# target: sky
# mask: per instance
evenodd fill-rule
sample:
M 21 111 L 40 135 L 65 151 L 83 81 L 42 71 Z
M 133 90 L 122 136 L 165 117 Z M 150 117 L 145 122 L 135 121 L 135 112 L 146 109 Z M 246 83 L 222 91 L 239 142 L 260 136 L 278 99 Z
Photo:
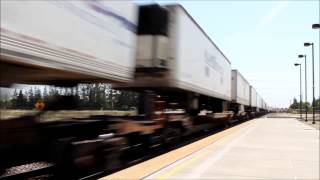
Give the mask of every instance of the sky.
M 303 100 L 304 98 L 304 59 L 299 59 L 298 54 L 307 54 L 307 75 L 308 101 L 312 101 L 312 55 L 311 47 L 304 47 L 303 42 L 314 42 L 315 48 L 315 97 L 319 96 L 319 38 L 320 31 L 311 28 L 312 24 L 319 23 L 320 19 L 319 10 L 320 3 L 316 0 L 292 1 L 272 1 L 268 0 L 262 1 L 246 0 L 248 1 L 234 0 L 220 1 L 216 0 L 198 1 L 185 1 L 138 1 L 138 3 L 155 2 L 162 4 L 175 3 L 181 4 L 204 30 L 232 63 L 232 68 L 237 69 L 255 88 L 268 105 L 275 107 L 288 107 L 290 102 L 295 96 L 299 101 L 300 90 L 299 77 L 299 67 L 294 66 L 294 63 L 302 63 L 302 68 Z

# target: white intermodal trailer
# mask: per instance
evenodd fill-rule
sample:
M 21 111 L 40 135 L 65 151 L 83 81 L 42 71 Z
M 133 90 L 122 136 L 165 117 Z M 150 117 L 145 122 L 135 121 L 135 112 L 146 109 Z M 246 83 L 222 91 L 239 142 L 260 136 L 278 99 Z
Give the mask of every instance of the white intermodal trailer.
M 250 107 L 249 105 L 250 109 L 249 107 L 251 117 L 255 117 L 257 115 L 256 110 L 257 112 L 257 92 L 254 87 L 250 85 Z
M 232 70 L 232 101 L 245 106 L 249 106 L 250 104 L 250 86 L 248 82 L 241 74 L 238 70 Z
M 126 87 L 145 88 L 155 88 L 167 90 L 178 90 L 191 92 L 192 96 L 196 96 L 201 95 L 218 99 L 224 101 L 231 101 L 231 63 L 204 31 L 195 21 L 181 5 L 169 5 L 165 6 L 153 5 L 140 6 L 136 64 L 136 70 L 135 79 Z
M 257 92 L 253 86 L 250 86 L 250 107 L 255 108 L 257 107 Z
M 257 111 L 259 112 L 262 107 L 261 101 L 261 97 L 259 93 L 257 93 Z
M 14 79 L 23 82 L 45 81 L 46 82 L 64 80 L 106 80 L 126 82 L 132 78 L 135 65 L 134 59 L 136 46 L 137 8 L 133 2 L 101 1 L 1 1 L 1 66 L 2 84 L 9 83 Z M 23 76 L 18 76 L 18 73 L 23 71 Z
M 231 96 L 232 100 L 230 106 L 230 110 L 234 111 L 238 118 L 249 118 L 250 95 L 250 86 L 248 82 L 241 74 L 238 70 L 232 70 L 232 76 L 231 81 L 232 85 L 231 86 Z
M 267 106 L 263 98 L 258 94 L 257 97 L 257 112 L 260 114 L 265 114 Z

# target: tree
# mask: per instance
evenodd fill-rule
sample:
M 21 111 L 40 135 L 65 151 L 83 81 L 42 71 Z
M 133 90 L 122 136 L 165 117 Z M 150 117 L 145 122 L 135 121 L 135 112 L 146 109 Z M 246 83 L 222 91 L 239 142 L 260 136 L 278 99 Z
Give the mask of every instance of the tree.
M 86 109 L 88 110 L 93 109 L 98 110 L 106 109 L 127 110 L 137 105 L 138 97 L 137 93 L 128 91 L 121 91 L 113 89 L 110 84 L 102 83 L 96 83 L 94 84 L 81 84 L 73 88 L 59 88 L 51 86 L 30 86 L 26 89 L 19 90 L 15 89 L 8 100 L 8 102 L 1 100 L 0 104 L 2 108 L 7 107 L 15 109 L 15 108 L 24 109 L 33 109 L 35 104 L 38 100 L 42 100 L 46 103 L 50 103 L 51 99 L 58 95 L 70 95 L 74 96 L 79 109 Z
M 94 106 L 95 100 L 95 95 L 94 91 L 92 87 L 93 86 L 89 84 L 87 87 L 88 89 L 87 88 L 88 92 L 88 101 L 86 107 L 90 109 Z
M 16 89 L 15 89 L 13 94 L 11 98 L 11 108 L 15 109 L 16 107 L 17 109 L 17 100 L 18 94 Z
M 28 91 L 28 107 L 32 109 L 34 107 L 35 101 L 34 96 L 33 89 L 31 86 L 30 89 Z
M 315 103 L 317 108 L 318 108 L 319 111 L 320 109 L 320 98 L 318 99 L 316 99 Z
M 40 89 L 35 87 L 35 91 L 34 98 L 35 103 L 40 100 L 44 100 L 42 99 L 41 90 Z
M 74 89 L 73 87 L 71 92 L 75 97 L 75 101 L 78 106 L 79 109 L 80 107 L 80 98 L 78 88 L 78 87 L 77 85 Z
M 55 87 L 50 87 L 49 90 L 49 96 L 52 97 L 58 94 L 58 92 Z
M 22 90 L 20 90 L 18 95 L 17 98 L 16 104 L 16 108 L 21 109 L 25 109 L 27 106 L 27 100 L 24 96 L 22 92 Z
M 136 107 L 137 106 L 138 98 L 138 97 L 137 93 L 128 91 L 120 91 L 119 94 L 116 108 L 120 110 L 128 110 L 132 107 Z
M 87 103 L 88 100 L 86 91 L 86 87 L 84 85 L 80 85 L 83 87 L 81 87 L 81 91 L 79 97 L 79 108 L 82 109 L 84 108 L 86 103 Z
M 40 100 L 44 100 L 42 99 L 41 90 L 40 89 L 35 87 L 34 93 L 34 97 L 35 103 Z
M 43 92 L 43 99 L 46 104 L 49 100 L 49 95 L 47 90 L 47 86 L 45 86 Z
M 295 99 L 294 97 L 293 102 L 290 106 L 289 108 L 294 109 L 299 109 L 300 107 L 299 106 L 299 102 L 298 104 L 296 97 Z
M 5 100 L 0 100 L 0 109 L 6 109 L 12 107 L 11 102 L 12 101 L 8 100 L 4 99 Z
M 302 109 L 306 109 L 309 113 L 312 109 L 309 102 L 303 102 L 302 107 Z

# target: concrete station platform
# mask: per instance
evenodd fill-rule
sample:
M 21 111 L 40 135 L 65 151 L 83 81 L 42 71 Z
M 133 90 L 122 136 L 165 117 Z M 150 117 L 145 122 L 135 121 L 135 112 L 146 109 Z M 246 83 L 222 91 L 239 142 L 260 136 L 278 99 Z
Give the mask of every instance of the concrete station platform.
M 319 153 L 319 130 L 305 124 L 294 118 L 259 118 L 241 124 L 218 133 L 191 144 L 165 154 L 118 172 L 105 177 L 102 179 L 320 179 Z

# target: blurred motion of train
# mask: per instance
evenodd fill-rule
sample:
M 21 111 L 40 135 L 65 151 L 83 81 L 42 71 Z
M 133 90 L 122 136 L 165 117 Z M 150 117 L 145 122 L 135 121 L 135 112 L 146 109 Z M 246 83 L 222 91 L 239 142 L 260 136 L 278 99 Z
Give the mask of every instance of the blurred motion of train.
M 138 115 L 134 116 L 94 116 L 82 119 L 70 119 L 48 122 L 42 122 L 39 117 L 48 110 L 72 109 L 75 105 L 71 96 L 58 96 L 54 102 L 46 105 L 45 109 L 34 116 L 26 116 L 0 121 L 0 174 L 10 167 L 37 161 L 46 161 L 54 164 L 57 176 L 76 178 L 99 171 L 110 171 L 123 166 L 123 159 L 133 159 L 150 151 L 156 151 L 158 147 L 174 144 L 196 132 L 207 130 L 220 125 L 227 126 L 233 121 L 244 120 L 260 116 L 268 112 L 269 107 L 257 92 L 237 70 L 231 70 L 231 63 L 181 5 L 143 5 L 139 7 L 130 2 L 100 1 L 1 1 L 1 86 L 9 86 L 15 83 L 34 84 L 46 84 L 71 87 L 80 83 L 105 82 L 112 83 L 114 89 L 135 91 L 139 93 Z

